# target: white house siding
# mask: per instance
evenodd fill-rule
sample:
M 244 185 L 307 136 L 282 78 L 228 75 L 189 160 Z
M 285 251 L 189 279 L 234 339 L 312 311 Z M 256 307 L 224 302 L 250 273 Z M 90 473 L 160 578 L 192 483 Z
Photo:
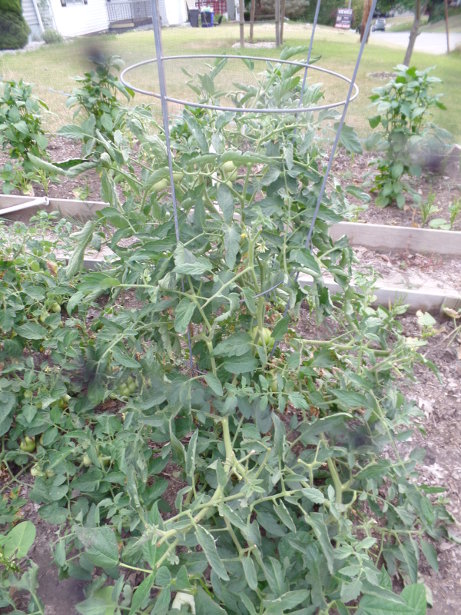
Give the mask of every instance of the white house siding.
M 109 20 L 106 5 L 106 0 L 88 0 L 88 4 L 68 2 L 67 6 L 62 7 L 61 0 L 49 0 L 53 13 L 57 31 L 64 37 L 70 37 L 105 31 L 109 29 Z
M 169 25 L 180 25 L 187 22 L 188 17 L 186 4 L 184 0 L 180 0 L 176 2 L 167 3 L 166 10 L 167 8 L 167 17 Z
M 162 25 L 170 25 L 168 26 L 180 25 L 187 22 L 188 18 L 186 0 L 160 0 L 159 7 L 162 20 Z

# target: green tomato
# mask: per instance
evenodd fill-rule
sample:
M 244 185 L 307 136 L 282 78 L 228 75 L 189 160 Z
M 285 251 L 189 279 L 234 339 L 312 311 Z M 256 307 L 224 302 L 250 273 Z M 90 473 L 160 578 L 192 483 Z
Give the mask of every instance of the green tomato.
M 41 477 L 45 475 L 38 464 L 36 464 L 31 468 L 30 472 L 31 476 L 36 477 Z
M 165 178 L 153 184 L 152 189 L 153 192 L 158 193 L 161 191 L 165 190 L 168 186 L 169 184 L 168 179 Z
M 251 335 L 254 341 L 258 336 L 258 341 L 266 346 L 273 346 L 275 340 L 274 339 L 271 334 L 271 330 L 266 327 L 258 328 L 260 327 L 254 327 L 251 332 Z
M 68 407 L 68 399 L 65 398 L 69 397 L 70 400 L 70 397 L 66 395 L 59 399 L 58 405 L 60 409 L 64 409 Z
M 232 181 L 236 179 L 238 174 L 238 170 L 235 164 L 231 161 L 228 161 L 222 164 L 222 173 L 223 177 L 227 180 L 225 185 L 228 185 L 228 181 Z
M 236 168 L 235 164 L 231 161 L 227 161 L 222 164 L 222 170 L 224 174 L 228 175 L 232 173 Z
M 60 313 L 61 311 L 61 307 L 59 303 L 55 302 L 51 305 L 50 310 L 54 313 Z
M 35 449 L 35 438 L 33 437 L 25 436 L 24 440 L 20 442 L 20 449 L 25 452 L 33 452 Z
M 33 261 L 30 265 L 30 269 L 34 272 L 39 272 L 41 268 L 40 267 L 39 263 L 37 261 Z
M 49 316 L 49 313 L 47 311 L 43 311 L 40 315 L 39 319 L 41 323 L 44 323 Z
M 88 454 L 86 452 L 83 456 L 82 460 L 82 464 L 86 467 L 92 466 L 91 465 L 92 463 L 90 458 Z

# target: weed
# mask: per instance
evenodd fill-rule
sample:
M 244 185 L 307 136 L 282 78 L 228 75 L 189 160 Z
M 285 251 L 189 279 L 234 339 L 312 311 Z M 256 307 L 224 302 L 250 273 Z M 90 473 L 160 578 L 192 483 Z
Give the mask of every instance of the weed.
M 428 195 L 426 200 L 421 200 L 420 205 L 419 204 L 421 216 L 423 226 L 427 225 L 431 217 L 439 211 L 439 207 L 435 203 L 435 194 L 431 192 Z
M 449 206 L 449 222 L 450 228 L 453 228 L 456 221 L 461 212 L 461 199 L 457 199 L 452 202 Z
M 47 44 L 55 44 L 63 42 L 64 39 L 60 33 L 53 29 L 45 29 L 45 30 L 42 35 L 42 37 L 43 41 Z

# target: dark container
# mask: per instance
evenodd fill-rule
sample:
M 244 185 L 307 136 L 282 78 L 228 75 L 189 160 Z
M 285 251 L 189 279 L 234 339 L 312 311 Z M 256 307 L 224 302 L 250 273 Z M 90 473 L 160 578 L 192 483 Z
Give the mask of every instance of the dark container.
M 198 27 L 199 15 L 199 10 L 197 9 L 190 9 L 189 12 L 189 20 L 192 28 L 193 27 Z
M 214 23 L 214 13 L 209 11 L 201 11 L 201 23 L 202 27 L 213 27 Z

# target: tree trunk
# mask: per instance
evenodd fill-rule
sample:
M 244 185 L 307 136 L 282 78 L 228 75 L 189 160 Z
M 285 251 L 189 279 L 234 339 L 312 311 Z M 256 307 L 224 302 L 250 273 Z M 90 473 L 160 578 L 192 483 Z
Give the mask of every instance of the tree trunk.
M 369 14 L 371 10 L 372 2 L 372 0 L 364 0 L 363 12 L 361 25 L 360 28 L 360 42 L 362 42 L 365 32 L 367 22 Z M 368 32 L 367 42 L 368 42 L 369 34 Z
M 276 46 L 279 47 L 280 45 L 280 0 L 275 0 L 275 28 Z
M 245 45 L 244 34 L 244 0 L 239 0 L 239 9 L 240 31 L 240 46 L 242 49 Z
M 280 19 L 280 42 L 283 46 L 284 38 L 284 26 L 286 7 L 286 0 L 281 0 Z
M 408 45 L 403 62 L 404 65 L 409 66 L 410 62 L 417 36 L 420 34 L 419 30 L 421 19 L 422 14 L 425 12 L 427 4 L 427 0 L 421 6 L 421 0 L 416 0 L 414 21 L 410 32 Z
M 251 0 L 250 17 L 250 43 L 254 42 L 253 38 L 254 34 L 254 24 L 255 18 L 256 4 L 256 0 Z
M 447 53 L 451 52 L 450 51 L 449 38 L 449 30 L 448 11 L 448 0 L 444 0 L 444 4 L 445 22 L 446 29 L 447 47 Z

